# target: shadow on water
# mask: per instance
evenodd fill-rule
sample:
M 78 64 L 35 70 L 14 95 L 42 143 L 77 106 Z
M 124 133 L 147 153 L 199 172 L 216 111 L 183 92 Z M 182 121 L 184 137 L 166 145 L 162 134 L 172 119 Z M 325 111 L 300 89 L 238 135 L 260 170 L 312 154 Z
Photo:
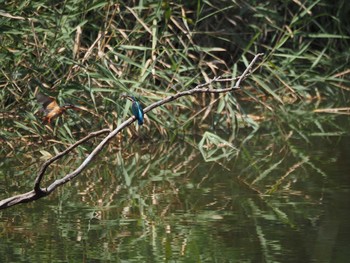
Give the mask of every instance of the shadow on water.
M 259 163 L 252 164 L 239 159 L 224 163 L 204 162 L 198 150 L 186 144 L 162 144 L 151 147 L 147 145 L 135 147 L 128 153 L 116 152 L 98 160 L 82 175 L 47 198 L 31 203 L 17 206 L 0 212 L 0 262 L 7 262 L 228 262 L 345 262 L 349 257 L 350 229 L 349 218 L 350 182 L 349 177 L 350 137 L 339 138 L 318 139 L 307 145 L 296 145 L 293 149 L 301 156 L 299 161 L 294 159 L 280 149 L 270 159 L 269 166 L 280 165 L 265 177 L 261 177 L 267 170 Z M 2 198 L 9 196 L 14 191 L 25 191 L 31 183 L 29 172 L 18 173 L 18 165 L 3 160 L 0 173 Z M 246 152 L 256 152 L 255 158 L 266 153 L 248 145 Z M 49 176 L 50 180 L 63 175 L 55 169 Z M 11 175 L 16 176 L 16 180 L 10 180 Z M 73 159 L 62 165 L 72 164 Z M 279 157 L 285 160 L 279 164 Z

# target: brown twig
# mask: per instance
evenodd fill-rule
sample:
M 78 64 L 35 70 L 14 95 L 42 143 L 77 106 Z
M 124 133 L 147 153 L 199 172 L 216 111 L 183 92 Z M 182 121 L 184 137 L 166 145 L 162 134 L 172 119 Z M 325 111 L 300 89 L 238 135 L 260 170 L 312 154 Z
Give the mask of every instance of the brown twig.
M 66 149 L 44 163 L 39 171 L 38 175 L 36 178 L 34 186 L 34 191 L 39 193 L 40 192 L 44 193 L 47 192 L 40 188 L 40 184 L 45 173 L 47 169 L 51 164 L 70 152 L 78 146 L 92 138 L 102 134 L 110 132 L 110 129 L 102 129 L 102 130 L 90 133 L 90 134 L 76 142 Z
M 99 153 L 111 139 L 117 135 L 122 130 L 136 120 L 134 116 L 132 116 L 117 127 L 117 128 L 112 131 L 105 129 L 91 133 L 75 143 L 62 152 L 58 154 L 44 163 L 39 171 L 34 184 L 34 189 L 26 193 L 14 196 L 0 201 L 0 209 L 4 209 L 20 203 L 24 203 L 32 201 L 48 195 L 55 190 L 55 189 L 73 179 L 83 171 L 88 165 Z M 56 180 L 46 188 L 41 188 L 40 185 L 47 169 L 51 164 L 67 154 L 79 145 L 86 141 L 103 133 L 109 133 L 86 158 L 79 167 L 62 178 Z M 144 109 L 144 114 L 160 106 L 184 96 L 192 95 L 198 93 L 220 93 L 231 92 L 240 89 L 241 82 L 251 74 L 253 66 L 258 58 L 264 54 L 260 54 L 255 55 L 255 56 L 242 75 L 236 78 L 226 78 L 216 77 L 205 83 L 197 85 L 195 88 L 177 93 L 150 105 Z M 210 88 L 210 85 L 216 82 L 231 82 L 233 81 L 237 81 L 233 87 L 221 89 L 216 89 Z

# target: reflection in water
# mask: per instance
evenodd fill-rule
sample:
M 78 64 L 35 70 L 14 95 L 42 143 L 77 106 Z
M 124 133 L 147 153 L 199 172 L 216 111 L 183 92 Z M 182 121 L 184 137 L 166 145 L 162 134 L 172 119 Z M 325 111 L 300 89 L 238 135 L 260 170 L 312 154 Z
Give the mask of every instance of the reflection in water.
M 83 174 L 74 181 L 47 198 L 29 204 L 21 205 L 0 212 L 1 241 L 0 246 L 0 262 L 108 262 L 112 261 L 145 262 L 162 262 L 166 261 L 181 262 L 311 262 L 345 262 L 349 257 L 349 217 L 350 169 L 347 163 L 350 156 L 350 138 L 344 138 L 338 147 L 329 147 L 332 143 L 315 143 L 311 149 L 299 145 L 296 150 L 304 163 L 299 166 L 292 166 L 301 161 L 293 159 L 286 152 L 281 163 L 276 155 L 271 156 L 272 165 L 279 163 L 278 168 L 263 178 L 260 164 L 253 166 L 243 160 L 218 164 L 203 162 L 198 150 L 180 144 L 158 145 L 152 149 L 148 146 L 132 149 L 129 154 L 118 152 L 102 160 L 98 160 Z M 12 165 L 2 166 L 0 175 L 3 182 L 11 182 L 8 175 L 14 172 Z M 17 182 L 27 182 L 23 188 L 30 184 L 26 174 L 17 174 Z M 11 183 L 5 183 L 2 199 L 13 190 Z M 53 171 L 50 179 L 60 176 L 59 171 Z M 265 154 L 257 149 L 253 150 L 258 154 Z M 291 167 L 298 168 L 289 172 Z

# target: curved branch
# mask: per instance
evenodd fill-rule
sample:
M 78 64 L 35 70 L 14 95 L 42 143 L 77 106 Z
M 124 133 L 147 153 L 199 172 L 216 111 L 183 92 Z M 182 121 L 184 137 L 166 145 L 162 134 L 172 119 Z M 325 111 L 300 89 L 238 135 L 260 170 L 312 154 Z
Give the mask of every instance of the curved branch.
M 53 163 L 76 148 L 76 147 L 92 138 L 97 136 L 101 134 L 110 132 L 110 129 L 102 129 L 102 130 L 90 133 L 85 137 L 73 144 L 65 150 L 61 152 L 52 158 L 46 161 L 41 167 L 37 176 L 35 180 L 34 189 L 35 192 L 40 193 L 45 193 L 46 191 L 40 188 L 40 184 L 45 173 L 49 165 Z
M 43 197 L 48 195 L 60 186 L 70 181 L 80 174 L 99 153 L 111 139 L 117 135 L 122 130 L 128 126 L 136 120 L 134 116 L 132 116 L 115 129 L 112 131 L 105 129 L 91 133 L 52 158 L 46 161 L 41 167 L 35 180 L 34 189 L 26 193 L 14 196 L 0 201 L 0 209 L 4 209 L 16 205 L 16 204 L 29 202 Z M 56 180 L 46 188 L 41 188 L 40 184 L 46 171 L 50 164 L 51 164 L 70 152 L 79 145 L 86 141 L 103 133 L 109 133 L 86 158 L 79 167 L 62 178 Z M 144 114 L 160 106 L 184 96 L 192 95 L 198 93 L 219 93 L 232 92 L 240 89 L 240 83 L 251 74 L 253 66 L 258 58 L 264 54 L 261 53 L 254 56 L 254 58 L 246 68 L 242 75 L 236 78 L 226 78 L 216 77 L 205 83 L 197 85 L 195 88 L 177 93 L 150 105 L 144 109 Z M 233 81 L 237 81 L 233 87 L 222 89 L 213 89 L 209 87 L 212 83 L 219 82 L 231 82 Z

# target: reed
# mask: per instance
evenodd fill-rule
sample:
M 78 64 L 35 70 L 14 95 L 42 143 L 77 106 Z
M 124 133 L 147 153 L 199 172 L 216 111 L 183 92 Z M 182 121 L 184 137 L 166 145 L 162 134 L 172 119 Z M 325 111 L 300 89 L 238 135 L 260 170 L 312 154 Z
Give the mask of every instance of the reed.
M 9 2 L 0 13 L 2 22 L 0 61 L 2 67 L 0 96 L 1 124 L 0 137 L 8 143 L 1 151 L 8 153 L 15 144 L 24 148 L 33 141 L 44 143 L 55 136 L 50 147 L 72 143 L 89 132 L 119 124 L 130 114 L 130 108 L 118 97 L 123 93 L 134 95 L 144 106 L 179 91 L 185 90 L 219 75 L 239 75 L 253 55 L 260 51 L 266 54 L 259 70 L 245 83 L 243 91 L 236 96 L 228 95 L 197 96 L 180 100 L 148 114 L 145 122 L 148 135 L 153 138 L 172 138 L 176 134 L 203 127 L 209 132 L 234 130 L 225 141 L 236 139 L 242 142 L 252 138 L 260 126 L 284 133 L 286 119 L 298 119 L 299 126 L 288 124 L 294 136 L 309 137 L 303 127 L 309 126 L 310 118 L 299 118 L 298 112 L 310 112 L 319 108 L 340 108 L 348 98 L 349 84 L 349 24 L 346 1 L 306 1 L 302 4 L 295 1 L 271 2 L 251 1 L 191 1 L 187 3 L 177 3 L 169 1 L 117 1 L 76 1 L 49 4 L 44 1 Z M 44 127 L 39 116 L 39 106 L 33 97 L 38 90 L 46 94 L 56 97 L 60 103 L 67 102 L 83 106 L 88 111 L 72 112 L 58 120 L 52 128 Z M 319 128 L 332 122 L 334 116 L 323 117 L 313 111 L 313 125 Z M 271 124 L 271 118 L 278 120 Z M 198 134 L 206 134 L 203 129 Z

